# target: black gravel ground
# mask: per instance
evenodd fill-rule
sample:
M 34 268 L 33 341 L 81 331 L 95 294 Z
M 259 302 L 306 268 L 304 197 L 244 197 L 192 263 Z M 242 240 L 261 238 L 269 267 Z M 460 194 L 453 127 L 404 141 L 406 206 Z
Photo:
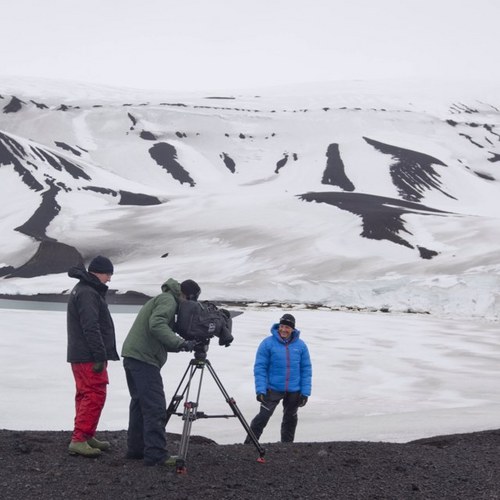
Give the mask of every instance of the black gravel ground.
M 126 431 L 101 432 L 98 437 L 112 441 L 112 449 L 95 460 L 67 454 L 70 432 L 22 431 L 0 430 L 0 496 L 3 500 L 20 499 L 52 500 L 57 499 L 185 499 L 198 497 L 205 499 L 365 499 L 395 500 L 418 499 L 463 500 L 500 499 L 500 430 L 436 437 L 403 444 L 366 442 L 264 443 L 266 463 L 258 463 L 259 454 L 253 445 L 220 445 L 198 436 L 190 436 L 186 474 L 178 473 L 175 467 L 145 467 L 141 461 L 125 459 Z M 168 434 L 170 452 L 175 453 L 179 444 L 179 435 Z

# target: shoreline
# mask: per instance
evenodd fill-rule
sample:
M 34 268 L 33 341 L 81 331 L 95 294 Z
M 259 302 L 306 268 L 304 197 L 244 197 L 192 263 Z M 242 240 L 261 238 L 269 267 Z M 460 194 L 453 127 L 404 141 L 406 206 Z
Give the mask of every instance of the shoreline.
M 304 308 L 308 310 L 322 310 L 352 312 L 381 313 L 390 313 L 395 312 L 404 314 L 427 315 L 431 314 L 427 311 L 420 311 L 409 309 L 405 311 L 393 311 L 387 307 L 377 308 L 369 307 L 347 306 L 329 306 L 324 304 L 312 303 L 289 303 L 274 301 L 261 301 L 263 302 L 251 301 L 217 300 L 205 299 L 220 307 L 234 307 L 245 308 L 252 307 L 265 309 L 269 308 L 288 309 Z M 67 303 L 69 295 L 68 293 L 60 293 L 16 294 L 10 294 L 0 293 L 0 300 L 54 303 Z M 117 290 L 111 289 L 107 293 L 106 300 L 109 305 L 142 306 L 152 297 L 141 292 L 133 291 L 128 291 L 120 294 Z

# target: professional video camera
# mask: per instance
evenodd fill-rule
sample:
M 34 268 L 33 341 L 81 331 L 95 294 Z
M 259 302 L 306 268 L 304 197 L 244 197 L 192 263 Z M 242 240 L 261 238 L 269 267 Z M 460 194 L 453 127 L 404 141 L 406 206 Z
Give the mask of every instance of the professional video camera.
M 217 337 L 219 340 L 219 345 L 227 347 L 231 344 L 234 339 L 232 335 L 232 320 L 230 312 L 224 308 L 219 308 L 210 301 L 182 300 L 179 305 L 177 316 L 175 331 L 182 337 L 187 340 L 193 340 L 198 341 L 194 350 L 196 358 L 206 355 L 211 337 Z

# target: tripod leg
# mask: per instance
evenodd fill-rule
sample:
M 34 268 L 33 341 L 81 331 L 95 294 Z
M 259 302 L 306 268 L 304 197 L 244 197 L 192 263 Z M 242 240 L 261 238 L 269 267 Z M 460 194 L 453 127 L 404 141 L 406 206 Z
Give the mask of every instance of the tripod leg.
M 186 401 L 184 404 L 183 418 L 184 422 L 180 443 L 178 455 L 176 462 L 176 473 L 186 474 L 187 472 L 186 464 L 190 435 L 193 421 L 197 419 L 197 412 L 203 378 L 205 364 L 197 362 L 192 365 L 189 380 L 185 390 L 186 394 L 186 398 L 189 398 L 189 391 L 194 373 L 197 368 L 201 370 L 196 398 L 196 402 Z
M 234 398 L 230 397 L 221 382 L 216 373 L 209 360 L 207 359 L 205 363 L 209 371 L 223 395 L 226 401 L 230 407 L 234 414 L 238 419 L 242 425 L 244 429 L 255 446 L 259 453 L 259 462 L 265 462 L 264 456 L 265 454 L 265 450 L 260 444 L 257 438 L 242 414 L 235 401 Z
M 166 423 L 167 424 L 172 414 L 176 413 L 176 412 L 181 401 L 183 400 L 184 396 L 189 389 L 190 383 L 194 373 L 193 362 L 195 360 L 191 360 L 186 369 L 176 390 L 167 408 L 167 412 Z M 180 391 L 181 387 L 188 374 L 190 372 L 186 385 L 181 393 Z
M 190 433 L 191 433 L 192 422 L 196 419 L 196 413 L 197 403 L 189 402 L 184 403 L 184 410 L 183 417 L 184 423 L 179 448 L 178 456 L 176 460 L 176 472 L 183 474 L 187 473 L 186 462 L 188 450 Z

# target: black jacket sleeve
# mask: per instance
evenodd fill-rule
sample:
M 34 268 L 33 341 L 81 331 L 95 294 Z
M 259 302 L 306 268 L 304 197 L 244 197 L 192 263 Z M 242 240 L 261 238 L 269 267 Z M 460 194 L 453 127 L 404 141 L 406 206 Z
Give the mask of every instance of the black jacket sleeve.
M 87 287 L 81 291 L 77 300 L 77 307 L 80 317 L 80 321 L 83 335 L 87 342 L 89 348 L 95 361 L 106 361 L 106 351 L 100 327 L 100 312 L 101 298 L 97 292 Z

